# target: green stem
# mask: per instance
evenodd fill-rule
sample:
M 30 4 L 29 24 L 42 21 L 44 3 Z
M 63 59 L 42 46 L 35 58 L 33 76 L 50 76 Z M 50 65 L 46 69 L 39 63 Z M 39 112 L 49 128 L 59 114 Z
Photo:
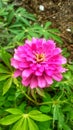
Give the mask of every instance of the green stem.
M 29 96 L 22 90 L 22 92 L 25 96 L 25 97 L 35 104 L 37 105 L 39 103 L 34 100 Z
M 34 100 L 25 93 L 24 94 L 26 97 L 28 99 L 34 103 L 36 104 L 38 103 L 34 101 L 36 100 Z

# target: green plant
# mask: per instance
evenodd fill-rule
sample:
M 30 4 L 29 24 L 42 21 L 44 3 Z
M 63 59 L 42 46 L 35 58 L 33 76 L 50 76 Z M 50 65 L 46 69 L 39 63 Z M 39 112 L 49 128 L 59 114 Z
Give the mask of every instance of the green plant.
M 0 33 L 1 33 L 0 37 L 1 39 L 0 46 L 4 46 L 6 49 L 10 48 L 14 48 L 15 46 L 23 44 L 23 40 L 28 38 L 31 39 L 33 37 L 43 37 L 47 39 L 53 39 L 59 43 L 62 43 L 62 41 L 59 35 L 58 34 L 60 33 L 58 29 L 56 29 L 50 28 L 50 27 L 52 23 L 50 22 L 45 22 L 47 23 L 43 26 L 41 26 L 41 25 L 37 23 L 36 18 L 31 14 L 27 12 L 24 8 L 20 7 L 16 9 L 14 7 L 16 6 L 12 5 L 8 5 L 6 8 L 6 6 L 2 6 L 0 9 Z
M 26 11 L 24 8 L 18 7 L 12 4 L 8 4 L 9 0 L 1 0 L 0 3 L 0 130 L 72 130 L 73 128 L 73 64 L 68 64 L 65 66 L 67 69 L 66 73 L 63 75 L 64 77 L 62 81 L 58 82 L 55 81 L 49 88 L 42 89 L 36 88 L 31 90 L 31 89 L 26 87 L 21 84 L 21 79 L 20 77 L 16 78 L 14 78 L 14 71 L 15 71 L 13 67 L 11 67 L 10 59 L 11 59 L 13 51 L 13 48 L 19 45 L 23 44 L 24 39 L 30 39 L 33 37 L 39 37 L 37 38 L 43 37 L 47 39 L 53 39 L 58 43 L 61 45 L 62 41 L 59 35 L 59 31 L 60 30 L 51 28 L 51 22 L 47 22 L 42 26 L 39 24 L 34 16 Z M 63 49 L 63 53 L 67 58 L 70 54 L 68 53 L 66 48 Z

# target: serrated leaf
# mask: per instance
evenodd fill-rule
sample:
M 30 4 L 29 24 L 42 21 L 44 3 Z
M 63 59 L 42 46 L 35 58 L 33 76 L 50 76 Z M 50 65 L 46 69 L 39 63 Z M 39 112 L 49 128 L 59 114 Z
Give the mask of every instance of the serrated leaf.
M 11 86 L 12 82 L 12 78 L 11 78 L 7 79 L 8 80 L 4 83 L 3 90 L 3 95 L 8 91 Z
M 38 126 L 36 124 L 32 119 L 28 118 L 28 122 L 29 130 L 39 130 Z
M 40 121 L 47 121 L 52 119 L 50 116 L 43 114 L 40 112 L 36 110 L 32 110 L 34 111 L 29 112 L 29 117 L 33 119 L 33 120 Z M 39 116 L 38 117 L 38 115 L 39 115 Z
M 0 120 L 0 124 L 4 125 L 8 125 L 12 124 L 21 118 L 21 115 L 9 115 L 5 117 Z
M 23 113 L 20 109 L 14 108 L 10 108 L 6 110 L 8 112 L 12 114 L 23 114 Z

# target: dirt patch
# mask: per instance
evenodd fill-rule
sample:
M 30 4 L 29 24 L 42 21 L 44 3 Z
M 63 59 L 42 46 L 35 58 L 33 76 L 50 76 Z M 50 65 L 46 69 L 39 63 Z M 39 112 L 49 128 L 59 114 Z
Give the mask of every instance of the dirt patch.
M 43 24 L 47 21 L 51 21 L 52 22 L 52 26 L 53 28 L 57 28 L 61 31 L 61 35 L 59 36 L 61 36 L 63 40 L 63 44 L 62 47 L 66 47 L 68 51 L 69 53 L 70 51 L 70 55 L 69 59 L 70 61 L 73 60 L 73 0 L 25 0 L 19 1 L 17 0 L 19 5 L 25 8 L 30 12 L 33 14 L 35 14 L 38 20 L 41 24 Z M 43 9 L 40 9 L 40 7 L 41 5 Z

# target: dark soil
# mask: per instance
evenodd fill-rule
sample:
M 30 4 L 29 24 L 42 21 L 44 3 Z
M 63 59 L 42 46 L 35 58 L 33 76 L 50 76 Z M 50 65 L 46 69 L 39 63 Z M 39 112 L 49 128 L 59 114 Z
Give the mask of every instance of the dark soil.
M 63 43 L 62 47 L 66 47 L 68 51 L 70 54 L 69 58 L 70 64 L 72 60 L 73 62 L 73 0 L 21 0 L 23 1 L 19 0 L 15 0 L 18 1 L 19 1 L 19 5 L 22 6 L 28 10 L 26 11 L 28 11 L 33 14 L 35 14 L 38 20 L 41 24 L 43 24 L 47 21 L 51 21 L 52 23 L 52 27 L 55 28 L 59 29 L 61 33 L 60 37 L 61 35 L 63 42 Z M 40 5 L 43 5 L 44 6 L 44 10 L 42 11 L 38 8 L 40 8 Z

